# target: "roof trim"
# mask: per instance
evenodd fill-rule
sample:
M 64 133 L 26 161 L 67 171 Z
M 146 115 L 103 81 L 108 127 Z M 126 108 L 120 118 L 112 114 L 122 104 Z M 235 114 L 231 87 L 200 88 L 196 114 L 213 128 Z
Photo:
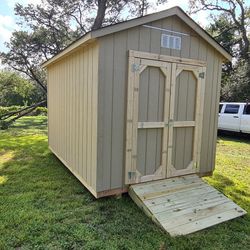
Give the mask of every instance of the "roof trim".
M 176 15 L 191 28 L 196 32 L 206 41 L 218 51 L 226 60 L 230 61 L 232 60 L 232 56 L 202 28 L 178 6 L 176 6 L 169 9 L 163 11 L 137 18 L 126 21 L 112 25 L 107 26 L 97 30 L 92 31 L 87 33 L 71 44 L 62 51 L 47 61 L 42 64 L 43 69 L 44 68 L 57 61 L 68 54 L 73 51 L 80 46 L 88 44 L 91 40 L 120 31 L 121 31 L 151 22 L 171 16 Z

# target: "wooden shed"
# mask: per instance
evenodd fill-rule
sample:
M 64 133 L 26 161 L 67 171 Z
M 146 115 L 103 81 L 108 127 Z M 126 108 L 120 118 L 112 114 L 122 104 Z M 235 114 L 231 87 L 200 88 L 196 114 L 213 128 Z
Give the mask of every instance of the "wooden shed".
M 202 176 L 211 174 L 214 168 L 215 160 L 218 112 L 222 61 L 231 60 L 231 55 L 183 11 L 178 6 L 167 10 L 89 32 L 42 65 L 47 69 L 48 89 L 48 124 L 49 146 L 52 151 L 96 198 L 126 192 L 129 184 L 192 174 L 196 173 Z

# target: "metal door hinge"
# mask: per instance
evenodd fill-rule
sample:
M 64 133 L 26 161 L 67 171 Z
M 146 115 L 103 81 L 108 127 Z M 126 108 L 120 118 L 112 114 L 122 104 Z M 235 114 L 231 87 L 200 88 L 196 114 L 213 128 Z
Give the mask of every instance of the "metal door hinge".
M 139 71 L 140 69 L 140 65 L 138 64 L 134 64 L 136 63 L 132 64 L 132 72 Z
M 204 79 L 205 75 L 205 72 L 201 72 L 200 74 L 199 72 L 199 78 L 200 78 Z

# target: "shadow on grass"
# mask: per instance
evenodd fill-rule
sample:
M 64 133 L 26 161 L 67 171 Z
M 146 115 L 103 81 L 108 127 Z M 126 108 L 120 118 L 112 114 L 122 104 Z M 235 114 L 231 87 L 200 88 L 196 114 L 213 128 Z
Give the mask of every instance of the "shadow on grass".
M 218 133 L 218 135 L 217 140 L 221 138 L 223 138 L 223 140 L 228 141 L 243 142 L 250 145 L 250 134 L 243 133 L 231 132 L 227 131 L 223 131 L 219 130 Z
M 249 198 L 250 196 L 248 193 L 241 189 L 237 187 L 237 186 L 233 180 L 223 175 L 216 172 L 213 175 L 213 177 L 208 177 L 208 182 L 218 189 L 218 190 L 226 195 L 227 195 L 234 201 L 240 205 L 241 205 L 245 206 L 242 208 L 249 210 L 250 206 L 246 206 L 246 198 Z

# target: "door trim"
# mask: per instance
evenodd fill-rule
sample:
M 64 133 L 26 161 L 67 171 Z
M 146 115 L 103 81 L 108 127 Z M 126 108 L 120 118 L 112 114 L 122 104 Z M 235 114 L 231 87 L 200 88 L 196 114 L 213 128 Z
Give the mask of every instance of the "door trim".
M 155 60 L 161 62 L 161 61 L 166 62 L 174 63 L 191 65 L 198 66 L 206 66 L 206 62 L 201 60 L 186 58 L 171 56 L 164 55 L 138 51 L 133 50 L 129 50 L 129 57 L 133 57 L 145 59 Z
M 127 107 L 126 128 L 125 164 L 125 184 L 129 184 L 153 180 L 165 178 L 171 176 L 168 171 L 169 165 L 169 151 L 173 152 L 168 143 L 171 139 L 172 133 L 168 133 L 171 126 L 189 127 L 195 126 L 194 121 L 173 122 L 173 119 L 169 118 L 170 114 L 171 101 L 175 101 L 170 97 L 170 90 L 175 88 L 169 85 L 174 83 L 170 81 L 174 72 L 176 76 L 176 65 L 181 66 L 184 70 L 187 66 L 190 68 L 195 68 L 199 67 L 205 70 L 206 62 L 187 58 L 182 58 L 144 52 L 129 50 L 128 67 Z M 140 75 L 148 66 L 159 67 L 165 76 L 165 86 L 164 109 L 164 118 L 163 122 L 138 122 L 138 111 L 139 85 Z M 161 161 L 161 166 L 157 169 L 155 173 L 151 175 L 143 176 L 136 170 L 137 160 L 137 134 L 138 128 L 157 128 L 163 128 L 162 152 Z M 195 123 L 199 121 L 200 126 L 196 126 L 200 130 L 195 139 L 198 143 L 197 148 L 197 163 L 200 156 L 201 139 L 202 111 L 204 102 L 201 102 L 199 114 L 196 113 Z M 204 100 L 205 79 L 203 79 L 203 84 L 202 95 L 199 97 Z M 182 171 L 181 169 L 180 175 L 189 173 L 186 168 Z M 200 167 L 196 164 L 197 169 Z

